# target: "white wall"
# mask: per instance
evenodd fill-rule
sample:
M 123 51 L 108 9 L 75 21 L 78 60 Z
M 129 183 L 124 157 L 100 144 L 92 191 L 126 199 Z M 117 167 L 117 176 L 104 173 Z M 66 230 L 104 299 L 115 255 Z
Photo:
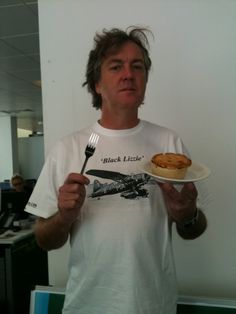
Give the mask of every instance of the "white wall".
M 15 120 L 10 117 L 6 116 L 7 117 L 0 117 L 0 148 L 1 146 L 0 153 L 0 182 L 6 180 L 10 179 L 14 171 L 15 167 L 15 162 L 17 158 L 15 159 L 12 158 L 18 156 L 13 156 L 15 151 L 17 155 L 17 150 L 15 150 L 16 143 L 15 142 L 14 137 L 12 133 L 15 129 L 14 124 L 15 124 Z
M 17 121 L 16 117 L 5 117 L 0 117 L 0 148 L 1 146 L 0 155 L 0 182 L 4 180 L 10 180 L 10 179 L 14 173 L 20 173 L 25 179 L 38 178 L 44 162 L 44 145 L 43 136 L 33 137 L 29 137 L 17 138 Z
M 35 136 L 31 137 L 26 137 L 18 138 L 18 142 L 19 164 L 19 172 L 24 178 L 25 179 L 37 179 L 40 173 L 43 166 L 44 160 L 44 137 L 42 136 Z
M 124 27 L 134 24 L 150 26 L 155 36 L 155 40 L 150 42 L 153 65 L 145 103 L 139 115 L 143 118 L 173 128 L 180 134 L 191 152 L 192 158 L 208 165 L 213 173 L 205 183 L 211 198 L 205 209 L 209 224 L 207 232 L 200 238 L 190 242 L 184 241 L 174 234 L 174 244 L 180 293 L 221 297 L 236 297 L 236 233 L 235 224 L 236 218 L 235 175 L 236 145 L 235 141 L 236 129 L 235 117 L 236 81 L 236 2 L 232 0 L 159 0 L 152 1 L 128 0 L 113 1 L 109 0 L 92 1 L 54 0 L 39 0 L 40 43 L 41 51 L 45 144 L 47 154 L 57 139 L 94 121 L 98 114 L 91 106 L 91 98 L 81 86 L 84 79 L 85 67 L 89 51 L 92 47 L 92 40 L 95 32 L 103 28 Z M 52 284 L 63 284 L 66 279 L 66 264 L 69 248 L 67 247 L 50 254 L 50 279 Z

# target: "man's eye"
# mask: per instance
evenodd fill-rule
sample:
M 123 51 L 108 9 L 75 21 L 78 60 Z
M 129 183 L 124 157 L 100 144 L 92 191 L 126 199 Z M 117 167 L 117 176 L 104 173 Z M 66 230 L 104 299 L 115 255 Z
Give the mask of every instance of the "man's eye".
M 144 66 L 141 64 L 135 64 L 134 63 L 133 68 L 139 70 L 144 70 Z
M 121 66 L 122 65 L 113 65 L 115 66 L 111 66 L 110 69 L 110 70 L 115 71 L 116 71 L 120 70 Z

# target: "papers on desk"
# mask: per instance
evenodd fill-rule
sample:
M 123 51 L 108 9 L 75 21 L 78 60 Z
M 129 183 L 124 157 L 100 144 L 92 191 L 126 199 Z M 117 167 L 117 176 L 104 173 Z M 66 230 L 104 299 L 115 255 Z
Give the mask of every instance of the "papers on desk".
M 3 244 L 13 244 L 25 238 L 26 237 L 30 236 L 34 232 L 32 228 L 30 229 L 22 230 L 18 231 L 14 231 L 10 229 L 9 229 L 4 232 L 0 234 L 0 245 Z
M 6 231 L 0 234 L 0 239 L 6 239 L 11 238 L 17 235 L 17 232 L 15 232 L 12 230 L 6 230 Z

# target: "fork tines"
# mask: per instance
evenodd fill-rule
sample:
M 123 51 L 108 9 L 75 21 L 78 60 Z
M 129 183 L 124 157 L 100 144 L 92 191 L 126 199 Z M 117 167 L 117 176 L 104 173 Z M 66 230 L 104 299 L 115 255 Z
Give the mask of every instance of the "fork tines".
M 90 136 L 88 143 L 88 146 L 91 147 L 96 147 L 99 137 L 100 136 L 95 133 L 92 133 Z
M 83 174 L 86 166 L 87 164 L 88 159 L 94 154 L 99 137 L 100 136 L 95 133 L 92 133 L 88 141 L 88 143 L 85 149 L 85 155 L 86 157 L 80 173 Z

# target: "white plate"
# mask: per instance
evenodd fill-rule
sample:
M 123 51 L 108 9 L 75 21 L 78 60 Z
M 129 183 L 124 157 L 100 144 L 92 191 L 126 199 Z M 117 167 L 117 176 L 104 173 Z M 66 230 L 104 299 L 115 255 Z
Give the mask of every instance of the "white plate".
M 152 173 L 150 164 L 151 163 L 147 162 L 143 165 L 142 170 L 143 171 L 148 174 L 152 177 L 156 179 L 157 181 L 162 182 L 181 183 L 194 182 L 206 179 L 210 174 L 210 169 L 206 166 L 200 163 L 193 161 L 192 160 L 192 165 L 188 168 L 187 173 L 184 179 L 173 179 L 160 176 L 156 175 Z

